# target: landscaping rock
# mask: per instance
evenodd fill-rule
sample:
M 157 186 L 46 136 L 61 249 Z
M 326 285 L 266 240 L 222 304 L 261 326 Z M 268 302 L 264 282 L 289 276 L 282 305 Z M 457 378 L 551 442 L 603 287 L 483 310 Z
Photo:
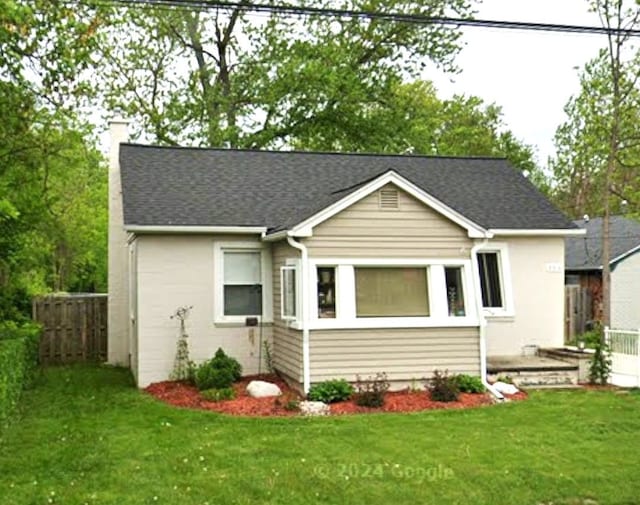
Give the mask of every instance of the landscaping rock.
M 252 397 L 259 398 L 277 396 L 281 395 L 282 393 L 281 389 L 275 384 L 263 381 L 258 381 L 254 380 L 249 383 L 246 388 L 247 393 Z
M 301 401 L 299 404 L 299 408 L 302 415 L 309 416 L 320 416 L 329 415 L 330 412 L 329 405 L 319 401 Z
M 503 394 L 510 395 L 511 395 L 515 394 L 519 392 L 519 389 L 515 386 L 513 384 L 509 384 L 504 382 L 498 381 L 493 384 L 493 387 L 499 392 Z

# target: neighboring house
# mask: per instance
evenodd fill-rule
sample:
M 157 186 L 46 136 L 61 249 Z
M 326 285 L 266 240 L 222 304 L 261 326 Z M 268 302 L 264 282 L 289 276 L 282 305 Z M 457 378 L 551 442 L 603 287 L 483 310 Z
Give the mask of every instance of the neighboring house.
M 246 373 L 264 372 L 262 341 L 270 341 L 273 366 L 292 384 L 305 391 L 310 384 L 339 376 L 351 380 L 385 371 L 394 385 L 429 377 L 435 369 L 485 376 L 487 355 L 521 355 L 527 346 L 553 347 L 563 345 L 563 297 L 564 237 L 581 232 L 504 159 L 258 151 L 141 146 L 126 143 L 126 123 L 113 121 L 110 178 L 109 362 L 131 366 L 139 386 L 167 379 L 174 363 L 178 325 L 168 317 L 180 306 L 194 306 L 187 322 L 191 357 L 199 362 L 212 356 L 218 346 L 241 361 Z
M 611 216 L 610 221 L 611 314 L 611 327 L 619 329 L 640 329 L 640 222 L 623 216 Z M 580 228 L 586 230 L 586 235 L 566 238 L 565 265 L 565 284 L 570 285 L 579 285 L 588 289 L 592 299 L 592 315 L 594 320 L 602 321 L 602 256 L 603 218 L 595 218 L 587 220 L 580 220 L 573 222 Z

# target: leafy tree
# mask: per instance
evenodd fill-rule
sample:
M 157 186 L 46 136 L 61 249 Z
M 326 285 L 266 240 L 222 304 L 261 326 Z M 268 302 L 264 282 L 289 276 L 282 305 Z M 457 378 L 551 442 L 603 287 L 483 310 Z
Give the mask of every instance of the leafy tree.
M 487 106 L 480 98 L 472 96 L 455 96 L 450 99 L 440 99 L 432 82 L 416 81 L 411 83 L 398 83 L 392 86 L 383 101 L 355 112 L 347 119 L 352 122 L 351 127 L 330 137 L 320 136 L 298 140 L 293 146 L 318 150 L 361 151 L 456 156 L 504 156 L 537 183 L 544 179 L 536 164 L 533 149 L 515 138 L 502 122 L 502 113 L 499 107 L 493 104 Z
M 587 64 L 580 77 L 581 92 L 570 99 L 565 107 L 567 119 L 556 131 L 555 140 L 557 153 L 551 164 L 555 182 L 553 197 L 557 205 L 572 217 L 578 218 L 584 215 L 599 216 L 604 215 L 604 202 L 601 189 L 606 185 L 607 168 L 610 146 L 608 139 L 611 125 L 612 89 L 606 52 L 602 51 L 599 56 Z M 628 95 L 624 105 L 620 110 L 619 133 L 620 141 L 616 160 L 618 165 L 611 175 L 609 189 L 617 196 L 611 199 L 611 211 L 615 213 L 627 212 L 640 216 L 640 201 L 636 192 L 640 181 L 640 144 L 636 128 L 640 120 L 640 92 L 632 84 L 639 69 L 638 63 L 635 59 L 626 63 L 622 69 L 621 82 L 623 87 L 628 89 Z
M 167 144 L 185 143 L 202 145 L 258 148 L 313 144 L 320 139 L 332 139 L 358 134 L 360 112 L 385 100 L 391 90 L 403 79 L 417 76 L 427 61 L 451 69 L 458 49 L 459 31 L 439 25 L 422 25 L 366 19 L 338 19 L 320 16 L 290 17 L 277 15 L 251 16 L 239 8 L 232 10 L 142 9 L 133 8 L 121 11 L 120 23 L 113 27 L 110 43 L 104 45 L 103 59 L 107 66 L 105 95 L 109 108 L 122 110 L 141 125 L 139 133 L 143 131 L 156 141 Z M 470 2 L 466 0 L 443 0 L 421 3 L 405 0 L 344 0 L 342 7 L 356 10 L 466 16 L 470 15 Z M 319 5 L 305 0 L 299 4 Z
M 576 123 L 576 131 L 587 130 L 599 133 L 589 141 L 601 147 L 600 156 L 592 160 L 581 155 L 576 161 L 582 174 L 596 173 L 602 177 L 583 178 L 583 188 L 590 186 L 594 189 L 593 203 L 600 200 L 603 217 L 602 271 L 603 323 L 608 326 L 610 318 L 610 227 L 609 218 L 616 205 L 614 197 L 618 198 L 625 193 L 620 186 L 637 180 L 637 164 L 628 150 L 638 144 L 635 133 L 629 136 L 628 120 L 636 114 L 638 105 L 636 84 L 640 75 L 640 60 L 629 42 L 630 30 L 636 29 L 640 21 L 640 8 L 627 0 L 590 0 L 589 5 L 599 15 L 602 25 L 608 29 L 606 47 L 600 55 L 600 61 L 591 70 L 593 78 L 589 85 L 597 98 L 593 104 L 588 97 L 583 97 L 582 103 L 575 103 L 575 112 L 578 117 L 583 114 L 582 118 L 586 123 Z M 596 165 L 601 160 L 604 153 L 604 164 L 590 169 L 583 168 L 588 164 Z M 581 201 L 585 201 L 592 192 L 585 190 L 580 195 Z M 560 136 L 571 141 L 572 134 L 565 131 Z
M 83 75 L 92 64 L 91 53 L 95 48 L 95 29 L 100 22 L 99 9 L 82 6 L 71 9 L 67 2 L 35 0 L 0 0 L 0 113 L 3 119 L 0 125 L 0 319 L 17 318 L 29 313 L 30 297 L 34 293 L 55 289 L 68 289 L 80 286 L 104 288 L 105 268 L 101 250 L 106 239 L 106 173 L 100 164 L 100 156 L 90 145 L 94 140 L 71 111 L 71 106 L 78 106 L 87 88 Z

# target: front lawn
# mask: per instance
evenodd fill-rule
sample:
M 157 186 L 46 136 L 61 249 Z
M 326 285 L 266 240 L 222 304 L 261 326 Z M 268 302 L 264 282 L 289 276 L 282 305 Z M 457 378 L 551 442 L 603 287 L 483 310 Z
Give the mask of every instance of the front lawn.
M 76 367 L 46 369 L 34 390 L 26 392 L 17 415 L 9 427 L 0 432 L 0 501 L 1 505 L 62 504 L 249 504 L 270 503 L 293 504 L 316 503 L 351 504 L 546 504 L 633 504 L 640 495 L 640 395 L 599 391 L 535 391 L 527 401 L 461 411 L 432 411 L 414 414 L 387 414 L 308 419 L 298 418 L 234 418 L 208 412 L 176 409 L 155 400 L 131 387 L 128 371 L 108 368 Z

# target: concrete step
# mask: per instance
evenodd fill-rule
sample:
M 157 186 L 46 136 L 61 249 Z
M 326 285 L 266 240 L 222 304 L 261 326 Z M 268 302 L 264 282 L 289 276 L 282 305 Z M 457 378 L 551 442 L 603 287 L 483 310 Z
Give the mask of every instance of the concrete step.
M 509 377 L 514 384 L 520 388 L 553 387 L 569 387 L 578 385 L 578 366 L 567 369 L 535 370 L 524 370 L 520 369 L 502 370 L 498 373 L 490 374 L 488 377 L 490 381 L 496 381 L 500 376 Z

